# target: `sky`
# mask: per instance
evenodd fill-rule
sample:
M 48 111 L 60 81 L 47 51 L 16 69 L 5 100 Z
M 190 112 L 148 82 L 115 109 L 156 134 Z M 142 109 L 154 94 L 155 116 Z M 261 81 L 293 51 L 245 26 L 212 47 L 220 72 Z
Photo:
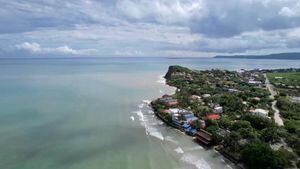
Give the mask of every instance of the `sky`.
M 0 57 L 83 57 L 87 56 L 96 57 L 211 57 L 216 55 L 241 54 L 265 54 L 283 52 L 300 52 L 300 0 L 0 0 Z

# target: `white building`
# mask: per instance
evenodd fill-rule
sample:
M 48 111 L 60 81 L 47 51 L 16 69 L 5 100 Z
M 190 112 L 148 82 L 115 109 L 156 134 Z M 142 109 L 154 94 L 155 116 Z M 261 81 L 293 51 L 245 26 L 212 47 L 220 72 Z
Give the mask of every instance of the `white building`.
M 217 113 L 221 114 L 222 112 L 223 114 L 223 107 L 219 106 L 218 106 L 214 108 L 214 112 Z
M 205 98 L 211 97 L 211 95 L 209 94 L 203 94 L 202 97 Z
M 255 115 L 257 115 L 265 118 L 269 118 L 268 115 L 268 111 L 263 109 L 257 109 L 250 111 Z

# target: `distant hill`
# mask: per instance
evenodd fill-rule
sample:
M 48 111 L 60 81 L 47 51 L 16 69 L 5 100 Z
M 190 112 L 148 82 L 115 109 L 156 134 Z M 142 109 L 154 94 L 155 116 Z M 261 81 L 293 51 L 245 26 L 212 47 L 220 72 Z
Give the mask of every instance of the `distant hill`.
M 277 54 L 261 55 L 237 55 L 229 56 L 225 56 L 219 55 L 221 56 L 215 56 L 215 58 L 226 58 L 230 59 L 233 58 L 250 59 L 279 59 L 296 60 L 300 60 L 300 53 L 279 53 Z

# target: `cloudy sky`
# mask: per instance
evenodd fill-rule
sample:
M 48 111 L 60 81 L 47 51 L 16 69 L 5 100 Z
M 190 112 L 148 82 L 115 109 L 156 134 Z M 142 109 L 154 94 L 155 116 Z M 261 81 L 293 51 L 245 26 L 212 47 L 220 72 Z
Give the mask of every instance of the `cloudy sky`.
M 300 0 L 42 0 L 0 0 L 0 57 L 24 57 L 95 56 L 103 57 L 124 56 L 168 56 L 205 57 L 220 54 L 263 54 L 281 52 L 291 52 L 300 51 Z

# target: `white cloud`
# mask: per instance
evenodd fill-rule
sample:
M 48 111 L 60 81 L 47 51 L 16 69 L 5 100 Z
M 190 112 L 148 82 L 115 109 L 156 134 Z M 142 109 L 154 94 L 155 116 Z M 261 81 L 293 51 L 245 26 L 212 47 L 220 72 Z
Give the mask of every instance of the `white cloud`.
M 33 43 L 27 42 L 25 42 L 21 44 L 17 44 L 16 46 L 18 49 L 22 49 L 36 53 L 36 52 L 40 52 L 42 51 L 40 46 L 39 44 L 34 42 Z
M 296 15 L 296 13 L 288 7 L 282 7 L 278 14 L 282 16 L 288 17 L 292 17 Z
M 132 19 L 139 19 L 153 20 L 162 23 L 186 23 L 195 17 L 198 17 L 204 14 L 203 5 L 202 0 L 177 0 L 173 1 L 165 0 L 151 0 L 153 1 L 145 0 L 119 0 L 117 3 L 117 8 L 126 16 Z
M 23 42 L 25 43 L 15 45 L 17 49 L 24 50 L 28 51 L 32 53 L 43 54 L 56 54 L 73 55 L 89 55 L 94 54 L 98 51 L 95 49 L 85 49 L 77 50 L 73 49 L 68 46 L 67 45 L 54 48 L 42 48 L 41 45 L 35 42 Z
M 127 49 L 123 50 L 117 50 L 113 53 L 117 56 L 143 56 L 144 54 L 142 51 L 134 49 Z
M 20 54 L 16 49 L 28 51 L 28 54 L 49 54 L 73 55 L 116 56 L 151 56 L 155 55 L 194 56 L 209 52 L 241 53 L 250 51 L 273 50 L 291 50 L 300 49 L 299 31 L 300 27 L 300 0 L 180 0 L 79 0 L 75 1 L 71 0 L 60 1 L 56 0 L 46 1 L 24 0 L 12 0 L 3 2 L 0 8 L 0 56 L 7 56 L 10 52 L 16 55 Z

